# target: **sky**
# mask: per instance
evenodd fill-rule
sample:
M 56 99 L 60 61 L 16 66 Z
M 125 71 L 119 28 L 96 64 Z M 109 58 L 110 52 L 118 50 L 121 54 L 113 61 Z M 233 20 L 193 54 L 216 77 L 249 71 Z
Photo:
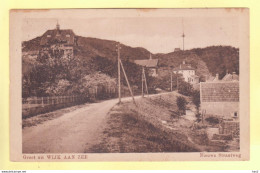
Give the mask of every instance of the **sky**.
M 143 47 L 153 53 L 166 53 L 173 52 L 175 48 L 183 48 L 183 40 L 181 36 L 183 32 L 185 33 L 184 48 L 185 50 L 195 48 L 202 48 L 215 45 L 226 45 L 238 48 L 239 46 L 239 18 L 232 16 L 214 15 L 212 16 L 202 15 L 195 17 L 191 15 L 185 16 L 174 17 L 161 15 L 149 17 L 131 16 L 96 16 L 83 18 L 83 17 L 78 18 L 74 16 L 70 17 L 52 17 L 44 18 L 44 15 L 40 18 L 24 18 L 22 26 L 22 40 L 25 41 L 29 40 L 41 35 L 49 29 L 55 29 L 58 20 L 61 29 L 72 29 L 76 35 L 88 37 L 93 37 L 102 39 L 118 41 L 132 47 Z

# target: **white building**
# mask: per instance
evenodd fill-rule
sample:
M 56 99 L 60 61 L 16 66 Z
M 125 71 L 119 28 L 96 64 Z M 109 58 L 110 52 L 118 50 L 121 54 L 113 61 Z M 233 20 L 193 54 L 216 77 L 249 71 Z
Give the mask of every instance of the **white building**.
M 192 68 L 190 64 L 185 64 L 185 62 L 184 60 L 182 64 L 180 64 L 180 66 L 173 69 L 173 73 L 178 74 L 182 74 L 182 75 L 184 79 L 184 81 L 189 82 L 187 83 L 195 84 L 199 83 L 199 78 L 195 73 L 195 69 L 193 67 Z

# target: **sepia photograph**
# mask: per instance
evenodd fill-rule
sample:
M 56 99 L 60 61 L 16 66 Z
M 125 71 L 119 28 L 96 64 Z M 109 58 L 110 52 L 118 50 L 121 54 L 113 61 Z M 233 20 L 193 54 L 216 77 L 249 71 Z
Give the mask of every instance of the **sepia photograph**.
M 10 109 L 11 139 L 11 158 L 15 161 L 98 161 L 110 160 L 123 161 L 133 160 L 137 161 L 168 160 L 249 160 L 249 50 L 248 9 L 79 9 L 81 10 L 66 9 L 62 10 L 10 10 L 10 72 L 11 104 Z

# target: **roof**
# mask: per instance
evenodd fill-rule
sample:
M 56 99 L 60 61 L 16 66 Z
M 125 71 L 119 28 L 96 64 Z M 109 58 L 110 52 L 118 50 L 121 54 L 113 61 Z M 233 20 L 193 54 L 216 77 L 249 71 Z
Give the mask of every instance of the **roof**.
M 194 70 L 196 69 L 190 66 L 192 65 L 188 64 L 180 64 L 180 66 L 174 68 L 173 71 L 187 70 Z
M 236 74 L 226 74 L 223 78 L 222 80 L 225 81 L 239 81 L 239 76 Z
M 190 75 L 190 77 L 195 78 L 199 78 L 199 76 L 195 75 Z
M 71 29 L 63 30 L 57 29 L 53 29 L 55 30 L 47 30 L 43 35 L 40 42 L 40 45 L 46 45 L 56 41 L 61 42 L 63 42 L 69 45 L 73 45 L 74 43 L 74 39 L 75 35 L 73 31 Z
M 158 59 L 147 59 L 149 60 L 145 59 L 147 60 L 135 60 L 134 62 L 138 65 L 145 67 L 154 67 L 154 68 L 158 66 Z
M 201 82 L 201 102 L 239 102 L 239 82 L 214 82 L 216 83 L 208 82 Z
M 207 80 L 205 81 L 214 81 L 216 77 L 212 76 L 209 76 Z

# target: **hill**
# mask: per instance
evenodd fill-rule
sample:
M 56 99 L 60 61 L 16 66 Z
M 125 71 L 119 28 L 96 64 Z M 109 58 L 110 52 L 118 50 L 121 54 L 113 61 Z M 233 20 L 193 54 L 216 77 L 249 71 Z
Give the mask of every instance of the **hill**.
M 221 79 L 225 75 L 227 71 L 228 72 L 235 72 L 239 75 L 239 49 L 229 46 L 209 46 L 211 47 L 202 48 L 198 48 L 189 50 L 167 53 L 169 54 L 155 54 L 154 57 L 159 59 L 159 63 L 160 67 L 171 66 L 175 67 L 182 63 L 183 59 L 184 60 L 188 63 L 190 63 L 195 69 L 196 67 L 196 74 L 199 76 L 204 76 L 209 74 L 214 75 L 218 73 Z
M 74 59 L 54 58 L 49 55 L 42 57 L 34 53 L 41 49 L 40 43 L 42 36 L 41 36 L 22 43 L 22 51 L 23 55 L 22 59 L 23 65 L 23 87 L 27 88 L 32 95 L 46 95 L 47 88 L 55 88 L 55 85 L 62 83 L 59 81 L 65 81 L 70 84 L 68 88 L 75 86 L 81 86 L 80 82 L 83 77 L 97 72 L 103 73 L 113 78 L 117 78 L 117 53 L 116 48 L 117 42 L 115 41 L 88 37 L 76 36 L 77 43 L 74 47 Z M 202 78 L 211 73 L 212 75 L 219 74 L 222 79 L 226 72 L 235 72 L 239 75 L 239 54 L 238 49 L 228 46 L 212 46 L 210 47 L 193 49 L 189 50 L 168 53 L 166 54 L 160 53 L 156 54 L 152 54 L 152 57 L 159 59 L 159 70 L 166 68 L 179 66 L 182 62 L 184 60 L 192 65 L 196 70 L 196 74 Z M 131 84 L 140 87 L 141 79 L 141 70 L 139 66 L 133 63 L 136 59 L 148 59 L 150 55 L 150 52 L 144 48 L 138 47 L 132 47 L 122 44 L 121 45 L 121 58 L 125 66 Z M 146 80 L 155 80 L 150 77 Z M 154 88 L 152 85 L 148 87 Z M 79 89 L 75 89 L 79 93 Z M 126 85 L 125 81 L 123 80 L 124 84 Z

